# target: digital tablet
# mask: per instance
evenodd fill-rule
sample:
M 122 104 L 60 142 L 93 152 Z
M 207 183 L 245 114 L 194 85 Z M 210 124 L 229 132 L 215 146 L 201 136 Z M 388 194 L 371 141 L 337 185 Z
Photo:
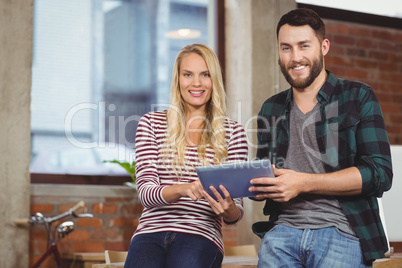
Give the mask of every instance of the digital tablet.
M 212 186 L 219 191 L 224 198 L 224 196 L 218 186 L 223 185 L 229 192 L 232 198 L 247 197 L 255 196 L 258 192 L 249 192 L 248 188 L 253 185 L 249 183 L 251 179 L 261 177 L 275 177 L 271 164 L 269 159 L 260 160 L 247 161 L 228 164 L 208 166 L 200 166 L 195 168 L 201 183 L 205 191 L 214 198 L 216 197 L 208 187 Z

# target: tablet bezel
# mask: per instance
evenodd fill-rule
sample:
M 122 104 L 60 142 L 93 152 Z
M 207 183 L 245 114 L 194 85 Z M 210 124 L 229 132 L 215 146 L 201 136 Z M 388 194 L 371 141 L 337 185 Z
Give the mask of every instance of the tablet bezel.
M 249 192 L 248 188 L 253 185 L 249 183 L 251 179 L 261 177 L 275 177 L 273 171 L 270 160 L 269 159 L 246 161 L 227 164 L 210 166 L 201 166 L 195 167 L 197 173 L 201 183 L 205 191 L 214 198 L 217 199 L 209 188 L 210 186 L 214 186 L 222 196 L 224 199 L 224 195 L 219 188 L 219 185 L 223 185 L 229 192 L 232 198 L 253 197 L 258 193 L 256 192 Z

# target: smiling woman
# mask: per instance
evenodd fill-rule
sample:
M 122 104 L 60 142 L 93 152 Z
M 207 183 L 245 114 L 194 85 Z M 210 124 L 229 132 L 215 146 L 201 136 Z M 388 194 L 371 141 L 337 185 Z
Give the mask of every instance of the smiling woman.
M 243 213 L 242 200 L 238 198 L 232 199 L 229 192 L 222 186 L 222 195 L 213 188 L 214 198 L 205 192 L 198 178 L 195 167 L 242 161 L 247 160 L 247 142 L 245 132 L 241 125 L 226 116 L 225 94 L 219 61 L 212 49 L 202 44 L 195 43 L 183 47 L 178 54 L 173 69 L 171 88 L 172 103 L 168 110 L 148 113 L 141 118 L 136 136 L 136 179 L 139 199 L 144 206 L 143 213 L 130 245 L 125 267 L 191 267 L 195 268 L 212 267 L 220 267 L 223 257 L 222 220 L 228 224 L 234 224 L 242 218 Z
M 205 111 L 207 103 L 210 99 L 212 94 L 212 81 L 209 72 L 208 68 L 204 59 L 199 55 L 194 53 L 188 55 L 183 58 L 180 68 L 180 74 L 179 83 L 181 95 L 184 101 L 187 111 L 191 111 L 196 110 Z

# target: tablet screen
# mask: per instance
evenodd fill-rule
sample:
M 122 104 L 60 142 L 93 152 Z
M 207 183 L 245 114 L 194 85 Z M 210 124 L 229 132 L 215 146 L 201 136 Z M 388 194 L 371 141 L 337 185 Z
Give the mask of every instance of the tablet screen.
M 216 197 L 209 188 L 210 186 L 214 186 L 224 198 L 224 194 L 220 191 L 219 186 L 222 185 L 228 190 L 232 198 L 247 197 L 255 196 L 258 192 L 249 192 L 248 189 L 251 185 L 250 180 L 254 178 L 263 177 L 275 177 L 272 168 L 271 163 L 269 159 L 248 161 L 227 164 L 210 166 L 200 166 L 195 168 L 201 183 L 205 191 L 214 198 Z

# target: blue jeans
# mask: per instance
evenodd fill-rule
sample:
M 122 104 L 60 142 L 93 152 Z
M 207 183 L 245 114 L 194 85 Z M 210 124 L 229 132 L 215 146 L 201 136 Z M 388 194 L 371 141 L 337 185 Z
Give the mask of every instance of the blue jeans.
M 270 231 L 266 233 L 261 242 L 259 253 L 259 257 L 258 268 L 298 267 L 319 268 L 343 268 L 372 267 L 366 266 L 363 262 L 363 256 L 358 238 L 343 232 L 334 227 L 318 229 L 297 229 L 281 225 L 276 225 Z
M 157 232 L 159 233 L 140 234 L 133 237 L 129 248 L 127 257 L 124 268 L 135 268 L 133 267 L 144 268 L 148 267 L 151 268 L 205 268 L 209 267 L 220 268 L 223 258 L 223 254 L 215 244 L 209 240 L 201 236 L 174 232 Z

